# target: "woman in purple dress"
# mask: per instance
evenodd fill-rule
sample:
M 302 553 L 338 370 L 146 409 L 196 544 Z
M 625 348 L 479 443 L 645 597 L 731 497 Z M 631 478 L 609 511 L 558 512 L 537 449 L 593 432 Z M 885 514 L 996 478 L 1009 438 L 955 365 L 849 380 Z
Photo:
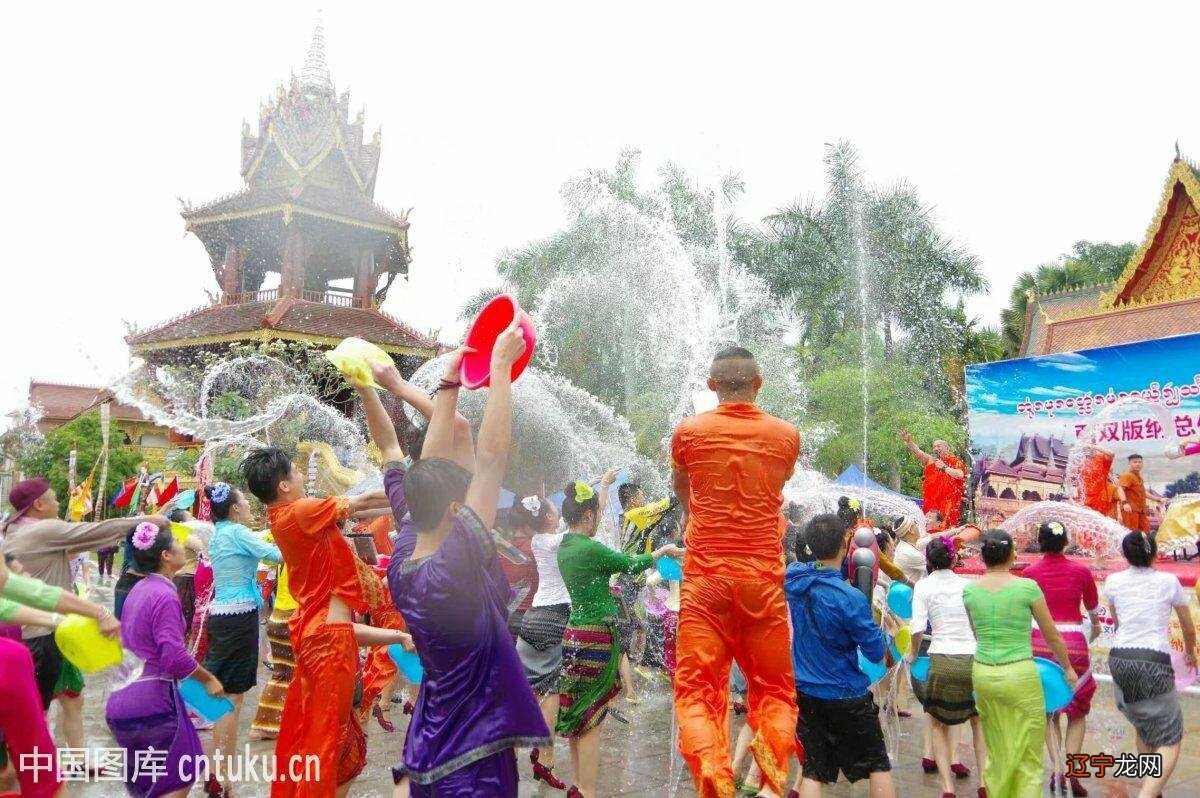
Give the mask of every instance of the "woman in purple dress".
M 121 627 L 121 645 L 145 662 L 139 679 L 109 696 L 105 718 L 114 737 L 126 753 L 126 782 L 129 793 L 140 798 L 185 796 L 197 778 L 203 756 L 201 743 L 179 692 L 178 681 L 190 676 L 201 682 L 209 694 L 215 697 L 225 693 L 219 681 L 197 663 L 186 649 L 182 606 L 171 577 L 187 562 L 184 550 L 169 528 L 142 521 L 131 531 L 128 541 L 135 569 L 146 576 L 133 587 L 125 601 Z

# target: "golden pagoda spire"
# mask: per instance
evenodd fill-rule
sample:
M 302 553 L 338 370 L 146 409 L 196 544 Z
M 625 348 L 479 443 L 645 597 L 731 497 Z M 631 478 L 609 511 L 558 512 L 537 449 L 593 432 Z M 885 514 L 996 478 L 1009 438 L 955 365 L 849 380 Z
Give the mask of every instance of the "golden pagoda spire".
M 332 83 L 326 59 L 325 46 L 325 37 L 321 9 L 317 9 L 313 32 L 300 78 L 302 86 L 313 87 L 328 91 L 332 89 Z

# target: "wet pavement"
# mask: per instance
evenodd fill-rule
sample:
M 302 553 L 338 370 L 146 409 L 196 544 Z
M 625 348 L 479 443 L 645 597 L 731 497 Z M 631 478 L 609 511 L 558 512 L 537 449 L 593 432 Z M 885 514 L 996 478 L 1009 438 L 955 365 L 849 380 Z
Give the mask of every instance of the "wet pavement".
M 600 786 L 602 796 L 695 796 L 689 777 L 674 749 L 670 691 L 662 674 L 641 682 L 646 697 L 638 705 L 619 701 L 616 707 L 627 723 L 608 718 L 603 731 Z M 404 740 L 405 718 L 397 705 L 392 712 L 397 731 L 386 733 L 373 719 L 367 722 L 369 764 L 350 791 L 351 796 L 389 796 L 392 791 L 390 766 L 397 760 Z M 922 774 L 919 761 L 921 730 L 918 718 L 899 719 L 898 751 L 892 751 L 899 794 L 905 796 L 940 796 L 937 776 Z M 1131 729 L 1114 707 L 1111 686 L 1102 682 L 1093 703 L 1085 749 L 1089 753 L 1133 751 Z M 1166 796 L 1192 796 L 1200 794 L 1200 695 L 1183 695 L 1186 732 L 1182 756 Z M 103 719 L 103 687 L 93 683 L 85 689 L 87 742 L 90 747 L 102 748 L 114 746 Z M 1085 782 L 1092 796 L 1114 797 L 1137 795 L 1134 780 L 1092 779 Z M 519 759 L 522 775 L 521 796 L 560 796 L 564 794 L 532 781 L 527 752 L 522 752 Z M 968 742 L 960 747 L 962 761 L 973 770 L 972 777 L 958 782 L 957 796 L 975 796 L 979 771 Z M 72 783 L 69 795 L 96 797 L 122 794 L 116 783 Z M 239 742 L 244 745 L 259 692 L 257 688 L 247 695 Z M 833 796 L 867 795 L 865 781 L 853 786 L 843 783 L 828 788 L 825 794 Z M 556 751 L 557 772 L 567 781 L 569 774 L 569 753 L 566 744 L 559 740 Z M 248 796 L 268 795 L 267 784 L 245 784 L 236 794 Z M 251 754 L 266 754 L 273 750 L 273 742 L 249 742 Z M 262 667 L 259 682 L 265 685 L 270 672 Z M 201 736 L 207 746 L 212 736 L 202 731 Z M 742 721 L 735 719 L 734 738 Z

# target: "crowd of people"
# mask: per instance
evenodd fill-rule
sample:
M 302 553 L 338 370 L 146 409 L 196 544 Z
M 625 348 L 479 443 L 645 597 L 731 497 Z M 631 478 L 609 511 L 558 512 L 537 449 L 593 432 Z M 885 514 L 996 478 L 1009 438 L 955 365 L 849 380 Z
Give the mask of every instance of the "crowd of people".
M 383 465 L 383 489 L 346 497 L 310 497 L 304 473 L 285 451 L 267 446 L 249 451 L 241 466 L 244 490 L 219 481 L 203 490 L 208 525 L 185 511 L 88 523 L 62 521 L 50 482 L 32 478 L 13 487 L 0 570 L 0 618 L 19 639 L 0 634 L 0 723 L 6 772 L 27 796 L 53 796 L 63 788 L 61 770 L 24 768 L 27 754 L 83 747 L 83 673 L 60 652 L 52 632 L 66 612 L 88 616 L 141 662 L 140 676 L 108 695 L 104 721 L 131 763 L 148 748 L 163 753 L 161 768 L 127 772 L 127 790 L 136 796 L 182 796 L 199 781 L 212 796 L 244 793 L 236 768 L 201 773 L 195 763 L 237 759 L 244 697 L 258 685 L 262 655 L 271 669 L 250 727 L 253 740 L 274 739 L 273 796 L 343 796 L 366 764 L 365 721 L 393 731 L 392 696 L 404 694 L 396 659 L 414 651 L 423 673 L 403 711 L 411 715 L 392 775 L 397 796 L 516 796 L 519 752 L 527 751 L 535 779 L 572 797 L 597 797 L 604 726 L 623 691 L 631 704 L 647 647 L 658 648 L 673 689 L 679 748 L 700 796 L 817 796 L 833 782 L 867 780 L 872 797 L 897 794 L 883 720 L 909 688 L 924 711 L 926 772 L 937 772 L 943 796 L 971 772 L 958 761 L 957 730 L 970 727 L 982 796 L 1041 796 L 1044 785 L 1082 797 L 1087 787 L 1061 766 L 1081 749 L 1095 688 L 1088 647 L 1100 632 L 1100 597 L 1090 570 L 1062 555 L 1071 531 L 1054 521 L 1039 528 L 1040 560 L 1017 574 L 1017 547 L 1009 533 L 959 524 L 958 503 L 966 470 L 942 440 L 927 455 L 906 432 L 903 440 L 926 469 L 926 518 L 868 519 L 853 499 L 800 525 L 782 497 L 801 450 L 798 431 L 755 405 L 763 380 L 752 353 L 734 346 L 715 355 L 709 379 L 718 407 L 680 422 L 670 441 L 672 495 L 652 503 L 634 481 L 619 485 L 615 547 L 600 538 L 618 471 L 568 482 L 558 503 L 539 492 L 499 508 L 511 446 L 511 368 L 526 346 L 515 323 L 493 347 L 490 390 L 477 436 L 458 410 L 458 350 L 431 396 L 411 386 L 393 366 L 374 366 L 373 381 L 426 418 L 423 433 L 400 435 L 375 386 L 354 385 Z M 1130 568 L 1108 577 L 1104 593 L 1116 632 L 1109 660 L 1117 706 L 1134 727 L 1139 752 L 1162 755 L 1162 771 L 1144 781 L 1142 796 L 1160 795 L 1178 759 L 1184 724 L 1171 666 L 1168 621 L 1177 614 L 1188 664 L 1195 665 L 1195 634 L 1180 580 L 1155 568 L 1155 541 L 1139 529 L 1121 541 Z M 72 562 L 81 552 L 123 550 L 113 610 L 75 596 Z M 1047 716 L 1035 655 L 1055 660 L 1072 689 L 1070 704 Z M 209 726 L 184 700 L 180 684 L 192 683 L 231 706 L 213 725 L 207 751 L 197 731 Z M 975 580 L 954 572 L 965 543 L 978 545 L 987 571 Z M 886 600 L 891 583 L 912 591 L 912 620 L 898 618 Z M 739 739 L 731 741 L 731 706 L 747 716 Z M 884 663 L 887 677 L 875 685 L 862 663 Z M 252 499 L 262 508 L 269 533 L 255 533 Z M 918 657 L 929 657 L 924 677 L 903 678 Z M 56 736 L 45 722 L 52 701 L 60 706 Z M 897 645 L 906 622 L 913 640 L 903 653 Z M 664 566 L 664 557 L 680 562 L 682 579 Z M 555 761 L 560 737 L 570 764 Z

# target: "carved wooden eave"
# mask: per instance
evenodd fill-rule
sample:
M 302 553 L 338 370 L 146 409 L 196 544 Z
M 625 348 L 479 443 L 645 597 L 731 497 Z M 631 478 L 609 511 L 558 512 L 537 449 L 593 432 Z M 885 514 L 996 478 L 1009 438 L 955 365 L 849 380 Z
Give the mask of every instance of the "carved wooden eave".
M 1101 297 L 1098 310 L 1104 311 L 1121 308 L 1131 308 L 1176 301 L 1200 296 L 1200 181 L 1193 166 L 1180 157 L 1173 162 L 1157 210 L 1141 245 L 1132 255 L 1121 275 L 1113 284 L 1112 289 Z

